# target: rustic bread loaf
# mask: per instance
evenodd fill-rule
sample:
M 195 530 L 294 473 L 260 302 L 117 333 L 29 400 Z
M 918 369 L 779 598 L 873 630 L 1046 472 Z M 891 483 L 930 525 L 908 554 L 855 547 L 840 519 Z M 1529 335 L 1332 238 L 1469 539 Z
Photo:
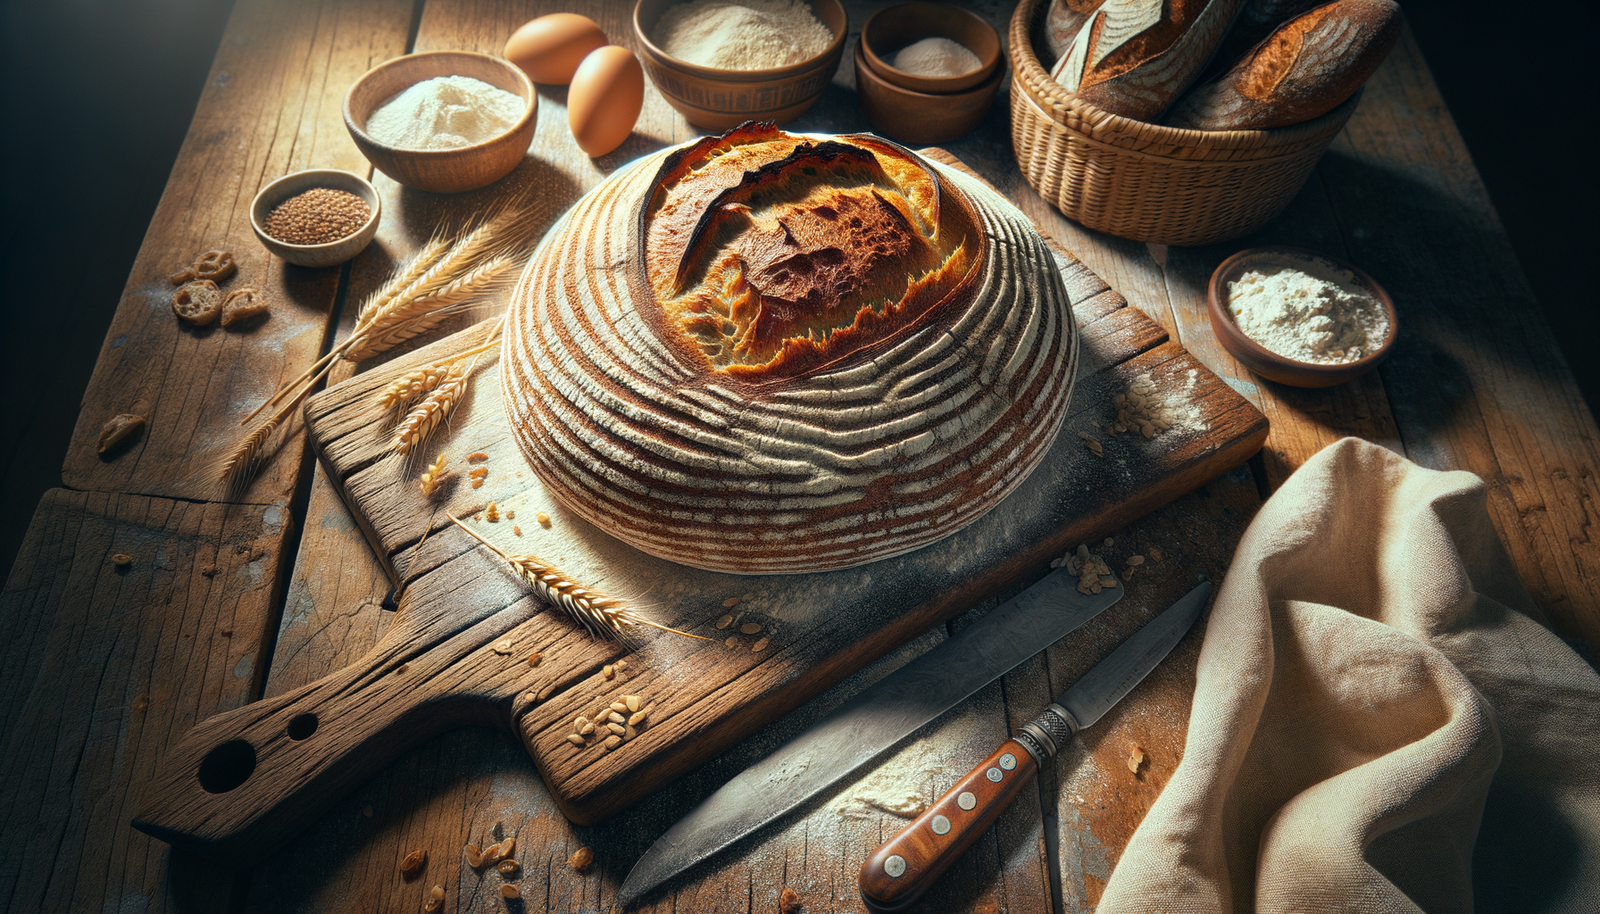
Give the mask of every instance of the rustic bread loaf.
M 1284 23 L 1225 74 L 1186 93 L 1162 119 L 1170 126 L 1210 130 L 1263 129 L 1305 122 L 1332 110 L 1354 93 L 1384 60 L 1398 38 L 1401 20 L 1399 6 L 1392 0 L 1335 0 Z
M 1105 0 L 1051 0 L 1044 24 L 1044 38 L 1051 60 L 1058 60 L 1064 56 L 1083 24 Z
M 701 568 L 740 573 L 808 572 L 843 568 L 909 551 L 954 533 L 993 507 L 1041 461 L 1061 425 L 1075 370 L 1077 343 L 1069 303 L 1051 254 L 1024 215 L 980 183 L 871 136 L 803 137 L 757 124 L 642 158 L 593 189 L 547 234 L 514 291 L 502 359 L 502 394 L 514 436 L 549 493 L 597 527 L 650 554 Z
M 1206 66 L 1243 0 L 1106 0 L 1080 29 L 1070 48 L 1052 70 L 1052 76 L 1066 89 L 1101 110 L 1139 120 L 1154 121 Z
M 1244 0 L 1235 21 L 1222 40 L 1204 79 L 1226 72 L 1242 59 L 1258 44 L 1286 22 L 1330 1 L 1326 0 Z

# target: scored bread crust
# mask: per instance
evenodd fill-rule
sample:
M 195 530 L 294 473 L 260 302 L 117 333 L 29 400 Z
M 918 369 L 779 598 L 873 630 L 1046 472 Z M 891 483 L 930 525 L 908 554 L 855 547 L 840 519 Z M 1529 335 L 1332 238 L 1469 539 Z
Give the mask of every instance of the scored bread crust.
M 767 127 L 749 126 L 647 157 L 615 174 L 580 200 L 543 240 L 514 291 L 502 353 L 502 393 L 513 434 L 547 490 L 583 518 L 645 552 L 695 567 L 740 573 L 830 571 L 896 555 L 949 536 L 993 507 L 1040 462 L 1062 423 L 1076 365 L 1077 338 L 1065 289 L 1050 253 L 1023 214 L 979 183 L 874 137 L 796 137 Z
M 1154 121 L 1207 65 L 1234 18 L 1243 0 L 1108 0 L 1093 12 L 1051 74 L 1067 89 L 1086 102 L 1106 112 L 1143 121 Z
M 1400 35 L 1400 8 L 1391 0 L 1334 0 L 1300 15 L 1280 26 L 1223 75 L 1184 94 L 1162 120 L 1169 126 L 1208 130 L 1263 129 L 1292 125 L 1321 116 L 1345 101 L 1367 80 L 1387 56 Z

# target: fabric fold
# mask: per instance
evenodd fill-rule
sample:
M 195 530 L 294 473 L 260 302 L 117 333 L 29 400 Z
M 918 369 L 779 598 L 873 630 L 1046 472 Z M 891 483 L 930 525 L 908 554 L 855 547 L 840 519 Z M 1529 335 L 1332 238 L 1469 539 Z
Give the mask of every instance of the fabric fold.
M 1430 471 L 1359 439 L 1344 439 L 1313 457 L 1266 503 L 1241 540 L 1207 623 L 1183 760 L 1127 846 L 1100 901 L 1100 912 L 1378 911 L 1550 910 L 1593 911 L 1600 907 L 1600 764 L 1594 724 L 1600 717 L 1600 676 L 1538 620 L 1542 615 L 1523 590 L 1488 518 L 1485 484 L 1471 473 Z M 1551 821 L 1559 866 L 1537 890 L 1541 905 L 1528 908 L 1529 891 L 1506 891 L 1503 857 L 1518 854 L 1536 868 L 1543 857 L 1513 813 L 1517 800 Z

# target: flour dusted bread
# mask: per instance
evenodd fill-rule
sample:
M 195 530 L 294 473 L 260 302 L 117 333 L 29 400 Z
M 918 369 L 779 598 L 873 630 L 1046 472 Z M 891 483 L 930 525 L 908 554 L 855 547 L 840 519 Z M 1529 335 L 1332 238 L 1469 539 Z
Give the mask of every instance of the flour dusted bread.
M 1138 120 L 1154 121 L 1205 67 L 1234 18 L 1242 0 L 1107 0 L 1092 12 L 1050 74 L 1066 89 L 1100 110 Z
M 1046 16 L 1044 31 L 1044 40 L 1052 59 L 1058 60 L 1064 56 L 1083 25 L 1104 0 L 1051 0 Z
M 750 124 L 639 160 L 593 190 L 545 237 L 514 292 L 502 364 L 503 395 L 514 435 L 545 486 L 580 516 L 643 551 L 696 567 L 742 573 L 806 572 L 843 568 L 909 551 L 955 532 L 994 506 L 1043 458 L 1064 417 L 1078 350 L 1069 304 L 1051 255 L 1024 216 L 983 185 L 870 136 L 809 137 Z
M 1356 91 L 1384 60 L 1398 38 L 1401 18 L 1399 6 L 1391 0 L 1336 0 L 1302 14 L 1281 25 L 1225 74 L 1186 93 L 1162 120 L 1170 126 L 1210 130 L 1263 129 L 1301 123 L 1331 111 Z

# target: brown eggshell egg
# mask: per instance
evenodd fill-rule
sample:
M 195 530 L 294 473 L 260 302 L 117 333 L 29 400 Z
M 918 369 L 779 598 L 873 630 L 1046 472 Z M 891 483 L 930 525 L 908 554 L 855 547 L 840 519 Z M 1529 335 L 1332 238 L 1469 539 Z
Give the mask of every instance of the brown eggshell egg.
M 525 71 L 535 83 L 555 85 L 568 85 L 581 61 L 591 52 L 608 44 L 607 36 L 594 21 L 582 15 L 571 13 L 555 13 L 536 18 L 517 29 L 506 43 L 504 58 Z
M 619 46 L 607 46 L 590 53 L 582 62 L 573 76 L 568 96 L 569 126 L 580 148 L 591 157 L 598 157 L 615 149 L 629 136 L 641 110 L 644 90 L 644 78 L 641 64 L 632 52 Z

